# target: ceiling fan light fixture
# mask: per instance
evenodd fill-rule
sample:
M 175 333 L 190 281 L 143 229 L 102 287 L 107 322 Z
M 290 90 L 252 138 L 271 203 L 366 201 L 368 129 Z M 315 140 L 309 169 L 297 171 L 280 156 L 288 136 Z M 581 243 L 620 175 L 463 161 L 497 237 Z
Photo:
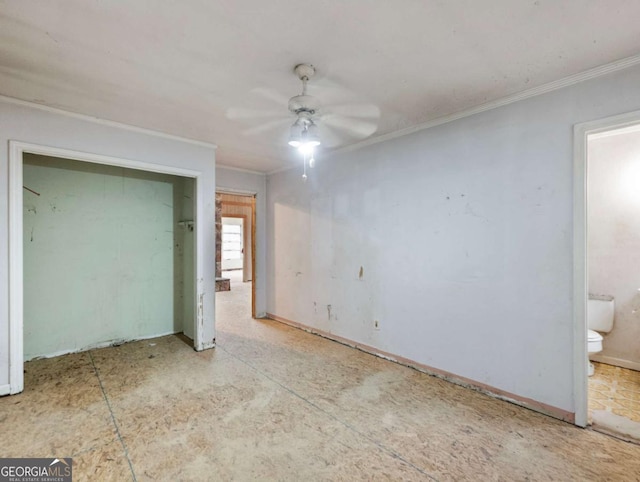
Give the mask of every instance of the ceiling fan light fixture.
M 318 128 L 314 122 L 310 120 L 310 124 L 307 127 L 305 131 L 305 138 L 306 142 L 314 147 L 319 146 L 321 143 L 320 138 L 318 134 Z
M 302 141 L 298 147 L 298 151 L 302 154 L 306 156 L 307 155 L 313 155 L 314 148 L 320 145 L 319 139 L 310 137 L 306 131 L 302 133 Z
M 298 147 L 298 151 L 302 154 L 306 156 L 307 155 L 313 155 L 313 153 L 315 145 L 314 145 L 310 143 L 303 143 Z
M 311 121 L 307 120 L 301 127 L 300 122 L 296 121 L 291 128 L 288 144 L 293 147 L 298 148 L 299 152 L 303 154 L 311 154 L 314 148 L 320 145 L 321 142 L 317 132 L 317 126 Z
M 288 144 L 293 147 L 300 147 L 302 143 L 302 130 L 297 121 L 291 126 L 290 133 Z

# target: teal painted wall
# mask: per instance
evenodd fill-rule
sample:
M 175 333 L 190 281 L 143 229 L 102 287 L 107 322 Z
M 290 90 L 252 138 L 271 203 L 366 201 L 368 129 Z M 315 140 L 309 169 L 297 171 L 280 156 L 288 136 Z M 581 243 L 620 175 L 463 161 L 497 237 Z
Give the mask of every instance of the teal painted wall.
M 121 341 L 183 331 L 184 318 L 193 312 L 193 287 L 193 282 L 184 279 L 193 277 L 193 246 L 185 246 L 185 242 L 193 243 L 193 235 L 177 225 L 183 216 L 192 214 L 193 180 L 184 178 L 97 164 L 31 155 L 24 155 L 24 185 L 41 195 L 24 190 L 24 360 Z

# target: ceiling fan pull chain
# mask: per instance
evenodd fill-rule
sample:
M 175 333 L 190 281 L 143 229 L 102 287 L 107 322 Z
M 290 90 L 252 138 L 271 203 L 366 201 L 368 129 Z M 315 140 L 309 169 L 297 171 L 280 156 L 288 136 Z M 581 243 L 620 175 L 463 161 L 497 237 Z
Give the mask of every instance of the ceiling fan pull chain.
M 306 169 L 307 161 L 307 157 L 306 152 L 303 157 L 303 177 L 302 175 L 303 182 L 306 182 L 307 178 Z

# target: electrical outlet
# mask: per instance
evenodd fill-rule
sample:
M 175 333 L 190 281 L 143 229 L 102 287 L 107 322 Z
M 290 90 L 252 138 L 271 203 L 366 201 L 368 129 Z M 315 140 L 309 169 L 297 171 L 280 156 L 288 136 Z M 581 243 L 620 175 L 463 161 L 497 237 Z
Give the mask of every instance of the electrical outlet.
M 380 324 L 379 320 L 374 320 L 374 328 L 375 330 L 379 330 L 380 328 Z

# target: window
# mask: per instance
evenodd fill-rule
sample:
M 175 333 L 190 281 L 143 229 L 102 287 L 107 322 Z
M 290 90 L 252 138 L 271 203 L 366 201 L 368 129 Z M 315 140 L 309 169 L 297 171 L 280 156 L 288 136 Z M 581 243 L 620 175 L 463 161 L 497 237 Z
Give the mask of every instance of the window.
M 242 259 L 242 225 L 236 224 L 223 224 L 222 229 L 222 260 L 233 260 Z

